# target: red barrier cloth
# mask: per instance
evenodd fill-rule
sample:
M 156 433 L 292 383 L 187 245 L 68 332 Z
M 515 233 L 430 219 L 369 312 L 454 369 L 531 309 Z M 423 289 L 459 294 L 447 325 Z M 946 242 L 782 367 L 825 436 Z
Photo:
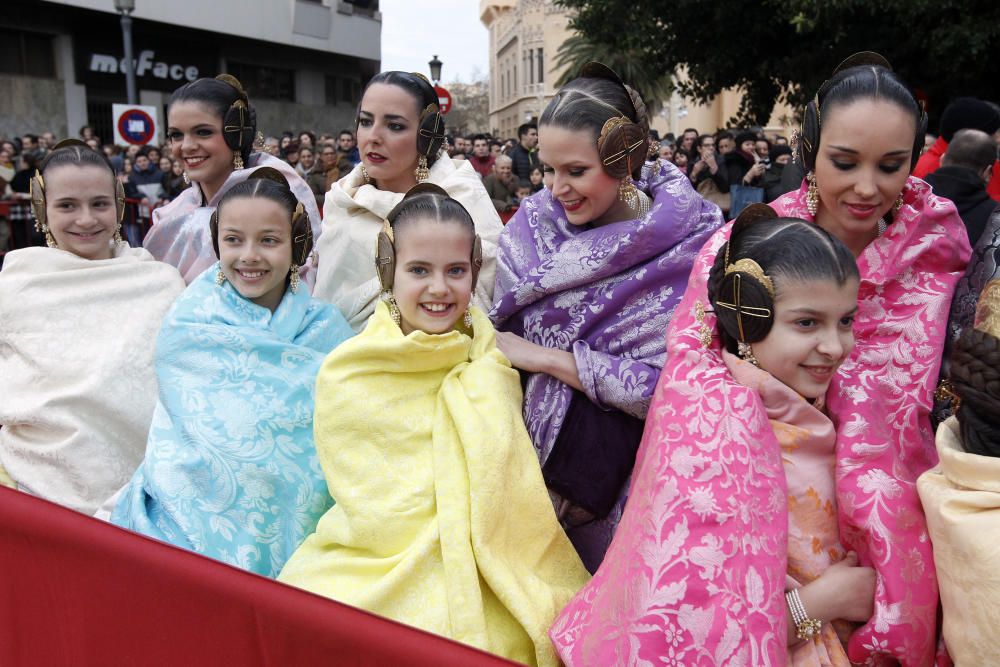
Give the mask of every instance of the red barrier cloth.
M 0 665 L 144 665 L 230 665 L 239 667 L 312 665 L 379 666 L 501 666 L 515 663 L 279 583 L 130 532 L 23 493 L 0 487 Z

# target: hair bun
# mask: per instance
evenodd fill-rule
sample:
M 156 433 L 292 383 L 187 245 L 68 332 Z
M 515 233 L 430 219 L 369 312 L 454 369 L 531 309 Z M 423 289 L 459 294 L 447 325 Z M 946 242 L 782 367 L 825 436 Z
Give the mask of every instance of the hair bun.
M 256 169 L 248 176 L 246 180 L 259 179 L 264 179 L 273 181 L 285 187 L 290 189 L 290 185 L 284 174 L 278 170 L 272 167 L 262 167 L 257 169 Z
M 760 221 L 776 219 L 778 215 L 769 205 L 762 203 L 754 203 L 744 208 L 734 221 L 730 237 L 731 239 L 750 226 L 760 222 Z
M 861 51 L 850 56 L 841 62 L 833 71 L 834 75 L 841 71 L 854 67 L 861 66 L 873 66 L 882 67 L 892 72 L 892 66 L 886 58 L 877 52 L 869 51 Z
M 632 87 L 625 85 L 625 88 L 628 93 L 633 105 L 636 115 L 636 122 L 644 129 L 647 134 L 649 133 L 650 125 L 648 110 L 639 93 Z
M 230 74 L 224 73 L 216 76 L 215 79 L 230 85 L 237 91 L 242 101 L 246 104 L 248 104 L 248 96 L 240 81 L 234 76 Z
M 622 179 L 632 175 L 635 170 L 641 167 L 645 160 L 649 143 L 648 133 L 642 126 L 621 116 L 616 116 L 606 122 L 597 142 L 599 155 L 606 173 L 616 179 Z

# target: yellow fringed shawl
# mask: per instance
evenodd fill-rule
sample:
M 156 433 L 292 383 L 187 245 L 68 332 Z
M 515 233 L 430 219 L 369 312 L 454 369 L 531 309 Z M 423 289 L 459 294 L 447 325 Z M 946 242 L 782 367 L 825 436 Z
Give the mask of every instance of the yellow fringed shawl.
M 321 463 L 335 504 L 284 567 L 279 580 L 512 659 L 531 664 L 559 664 L 546 633 L 558 611 L 590 578 L 556 519 L 521 413 L 522 394 L 518 374 L 496 347 L 494 329 L 482 311 L 472 308 L 474 339 L 459 331 L 436 336 L 417 331 L 405 337 L 380 302 L 365 331 L 329 354 L 317 379 L 315 434 Z

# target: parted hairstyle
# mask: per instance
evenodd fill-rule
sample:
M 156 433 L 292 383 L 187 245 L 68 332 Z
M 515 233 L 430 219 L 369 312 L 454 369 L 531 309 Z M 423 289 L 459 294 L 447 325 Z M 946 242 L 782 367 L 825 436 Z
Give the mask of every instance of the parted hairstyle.
M 272 167 L 262 167 L 252 172 L 247 179 L 233 186 L 224 194 L 210 220 L 210 225 L 213 247 L 219 257 L 219 215 L 229 201 L 241 198 L 265 198 L 276 203 L 289 214 L 291 228 L 292 250 L 292 262 L 299 266 L 304 265 L 312 249 L 314 241 L 309 216 L 290 188 L 289 184 L 282 173 Z
M 223 136 L 227 145 L 235 151 L 239 151 L 244 162 L 248 161 L 256 132 L 256 111 L 250 104 L 246 93 L 239 81 L 231 75 L 224 74 L 214 78 L 201 78 L 183 85 L 173 92 L 168 101 L 168 108 L 179 102 L 197 102 L 205 106 L 222 121 Z
M 443 115 L 438 112 L 438 95 L 429 81 L 419 74 L 400 71 L 385 71 L 374 76 L 365 87 L 361 97 L 374 84 L 379 83 L 393 85 L 401 88 L 413 98 L 416 107 L 418 120 L 417 147 L 418 154 L 426 157 L 428 166 L 432 166 L 437 159 L 445 137 L 445 124 Z
M 606 141 L 599 151 L 606 174 L 619 180 L 626 177 L 639 178 L 649 147 L 649 119 L 646 107 L 638 93 L 626 84 L 609 68 L 600 63 L 592 62 L 584 66 L 579 77 L 574 79 L 561 88 L 545 109 L 539 121 L 539 126 L 551 125 L 573 131 L 585 130 L 591 134 L 596 145 L 608 120 L 622 116 L 630 122 L 616 129 L 614 139 Z M 608 160 L 623 150 L 629 151 L 625 157 L 608 164 Z
M 709 274 L 707 285 L 709 301 L 715 314 L 723 347 L 732 353 L 736 353 L 740 330 L 736 310 L 719 306 L 720 302 L 770 311 L 770 317 L 742 316 L 744 342 L 753 344 L 766 338 L 774 322 L 775 300 L 764 285 L 754 275 L 741 271 L 726 272 L 726 268 L 742 259 L 750 259 L 757 263 L 772 283 L 777 296 L 787 283 L 823 280 L 832 280 L 840 287 L 852 279 L 860 279 L 855 258 L 844 244 L 818 225 L 796 218 L 780 217 L 766 204 L 753 204 L 745 209 L 734 222 L 729 241 L 720 248 Z
M 114 190 L 114 195 L 117 219 L 120 223 L 124 215 L 125 195 L 122 183 L 117 179 L 115 169 L 107 157 L 101 152 L 93 149 L 79 139 L 64 139 L 56 144 L 38 163 L 36 175 L 31 179 L 31 191 L 32 209 L 40 225 L 47 224 L 46 199 L 44 176 L 49 169 L 61 166 L 93 166 L 108 170 L 111 185 Z
M 448 195 L 444 189 L 434 184 L 425 182 L 417 184 L 406 193 L 403 198 L 389 213 L 385 219 L 391 233 L 379 232 L 376 249 L 376 268 L 383 290 L 391 289 L 394 282 L 396 247 L 399 243 L 399 232 L 413 222 L 430 219 L 438 222 L 457 223 L 467 229 L 473 242 L 471 261 L 472 288 L 475 289 L 482 264 L 481 241 L 476 232 L 472 217 L 462 204 Z
M 803 116 L 801 145 L 800 149 L 804 165 L 808 171 L 814 171 L 823 124 L 833 109 L 861 100 L 883 100 L 895 104 L 912 116 L 915 123 L 915 133 L 910 168 L 914 167 L 922 151 L 927 127 L 927 116 L 903 81 L 893 72 L 887 60 L 880 55 L 872 52 L 862 52 L 853 55 L 841 63 L 830 78 L 821 85 L 815 97 L 807 105 Z

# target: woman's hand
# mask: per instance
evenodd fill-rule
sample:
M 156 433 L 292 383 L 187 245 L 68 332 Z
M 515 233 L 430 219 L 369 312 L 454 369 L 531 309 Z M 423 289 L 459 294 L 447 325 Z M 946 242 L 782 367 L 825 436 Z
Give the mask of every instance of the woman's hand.
M 532 343 L 513 333 L 498 331 L 496 335 L 497 348 L 508 358 L 514 368 L 535 373 L 545 373 L 578 390 L 583 391 L 574 355 L 570 352 L 545 347 Z

